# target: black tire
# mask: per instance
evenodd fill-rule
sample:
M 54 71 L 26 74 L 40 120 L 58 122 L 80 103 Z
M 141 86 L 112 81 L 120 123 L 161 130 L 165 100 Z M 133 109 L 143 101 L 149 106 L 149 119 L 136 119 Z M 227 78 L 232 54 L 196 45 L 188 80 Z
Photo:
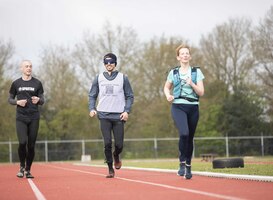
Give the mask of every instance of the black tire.
M 214 169 L 219 168 L 241 168 L 239 167 L 243 168 L 244 166 L 244 160 L 241 158 L 228 158 L 224 159 L 217 159 L 213 160 L 213 167 Z

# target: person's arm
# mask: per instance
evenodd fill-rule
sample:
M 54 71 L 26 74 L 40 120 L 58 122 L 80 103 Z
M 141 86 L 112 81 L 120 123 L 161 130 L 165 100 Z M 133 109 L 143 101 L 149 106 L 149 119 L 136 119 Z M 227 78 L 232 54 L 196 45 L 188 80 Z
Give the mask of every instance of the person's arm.
M 198 84 L 193 83 L 190 79 L 190 83 L 189 84 L 193 89 L 196 94 L 201 97 L 202 96 L 204 95 L 204 88 L 203 81 L 201 80 L 196 83 Z
M 128 78 L 125 74 L 124 76 L 124 84 L 123 89 L 124 87 L 125 103 L 124 112 L 127 112 L 129 114 L 131 110 L 134 100 L 134 96 L 132 88 Z
M 39 99 L 38 103 L 39 105 L 43 105 L 45 101 L 44 95 L 43 94 L 39 94 L 41 95 L 38 95 Z
M 43 105 L 45 101 L 43 93 L 44 93 L 43 87 L 41 81 L 39 84 L 39 88 L 37 92 L 38 94 L 37 96 L 33 96 L 31 97 L 33 105 L 34 104 Z
M 16 96 L 17 96 L 17 93 L 15 87 L 16 89 L 15 82 L 13 82 L 10 88 L 9 93 L 10 94 L 8 98 L 8 102 L 12 105 L 17 105 L 23 107 L 25 107 L 27 103 L 27 99 L 22 99 L 18 100 Z
M 8 103 L 10 103 L 12 105 L 17 105 L 17 99 L 15 99 L 16 95 L 15 83 L 13 82 L 11 85 L 9 92 Z
M 171 91 L 173 84 L 167 80 L 165 83 L 164 88 L 164 93 L 166 97 L 166 99 L 170 102 L 174 100 L 174 97 L 171 93 Z
M 15 99 L 15 95 L 11 94 L 10 94 L 8 98 L 8 102 L 12 105 L 17 105 L 17 99 Z
M 189 78 L 186 80 L 187 84 L 189 84 L 197 95 L 201 97 L 202 96 L 204 95 L 204 86 L 203 82 L 204 76 L 201 70 L 199 69 L 197 69 L 197 81 L 196 85 L 192 80 L 193 79 Z
M 89 92 L 89 109 L 90 113 L 89 113 L 92 118 L 95 114 L 96 116 L 96 102 L 99 92 L 98 77 L 97 75 L 93 81 L 91 88 Z
M 17 106 L 25 107 L 27 103 L 27 99 L 23 99 L 19 100 L 15 99 L 15 95 L 11 94 L 10 95 L 8 99 L 8 102 L 12 105 L 19 105 Z
M 37 95 L 39 96 L 32 96 L 31 99 L 33 104 L 43 105 L 45 100 L 44 99 L 44 95 L 42 94 Z

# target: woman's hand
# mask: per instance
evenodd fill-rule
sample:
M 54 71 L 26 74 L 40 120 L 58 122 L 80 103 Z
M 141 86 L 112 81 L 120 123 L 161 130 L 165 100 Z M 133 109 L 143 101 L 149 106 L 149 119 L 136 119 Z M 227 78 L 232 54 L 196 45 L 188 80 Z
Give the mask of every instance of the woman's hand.
M 168 102 L 172 102 L 174 100 L 174 96 L 172 95 L 167 95 L 166 97 Z

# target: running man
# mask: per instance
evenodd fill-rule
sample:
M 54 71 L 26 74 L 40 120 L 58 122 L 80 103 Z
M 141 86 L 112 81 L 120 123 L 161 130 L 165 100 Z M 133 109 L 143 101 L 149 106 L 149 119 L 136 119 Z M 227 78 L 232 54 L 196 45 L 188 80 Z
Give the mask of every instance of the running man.
M 124 137 L 124 124 L 128 119 L 134 99 L 134 95 L 129 81 L 127 76 L 116 70 L 117 62 L 117 57 L 113 53 L 109 53 L 104 56 L 103 61 L 106 71 L 96 76 L 92 84 L 89 94 L 89 114 L 91 118 L 98 114 L 98 118 L 100 122 L 100 127 L 104 141 L 104 149 L 105 159 L 108 166 L 108 170 L 109 172 L 106 178 L 114 178 L 115 174 L 113 166 L 113 157 L 114 159 L 114 165 L 117 170 L 121 168 L 122 164 L 120 159 L 120 155 L 123 149 Z M 112 132 L 114 137 L 114 145 L 115 147 L 112 155 Z M 96 101 L 98 97 L 98 104 L 96 108 Z
M 44 92 L 42 84 L 38 79 L 32 77 L 32 63 L 28 60 L 23 60 L 21 64 L 22 77 L 16 80 L 12 83 L 9 91 L 10 95 L 7 101 L 12 105 L 17 105 L 16 114 L 16 125 L 17 135 L 19 142 L 18 152 L 20 163 L 20 168 L 16 177 L 23 178 L 25 173 L 26 178 L 35 178 L 30 172 L 32 164 L 35 154 L 35 147 L 36 139 L 38 134 L 40 114 L 39 112 L 38 105 L 44 105 L 44 98 L 43 94 Z

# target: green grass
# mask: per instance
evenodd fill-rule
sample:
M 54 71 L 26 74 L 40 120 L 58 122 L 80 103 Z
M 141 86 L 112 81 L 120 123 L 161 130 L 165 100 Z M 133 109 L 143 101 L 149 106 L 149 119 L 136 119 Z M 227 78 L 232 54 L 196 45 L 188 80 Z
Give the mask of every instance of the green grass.
M 244 168 L 231 168 L 217 169 L 213 169 L 212 164 L 212 162 L 201 162 L 201 158 L 196 158 L 192 160 L 192 171 L 196 171 L 213 172 L 220 173 L 235 174 L 252 175 L 273 176 L 273 157 L 245 157 L 244 160 Z M 130 167 L 152 168 L 167 169 L 178 169 L 178 159 L 145 159 L 133 160 L 125 159 L 127 160 L 122 160 L 123 162 L 123 166 Z M 91 164 L 96 164 L 102 165 L 104 161 L 100 160 L 93 160 L 92 159 Z

